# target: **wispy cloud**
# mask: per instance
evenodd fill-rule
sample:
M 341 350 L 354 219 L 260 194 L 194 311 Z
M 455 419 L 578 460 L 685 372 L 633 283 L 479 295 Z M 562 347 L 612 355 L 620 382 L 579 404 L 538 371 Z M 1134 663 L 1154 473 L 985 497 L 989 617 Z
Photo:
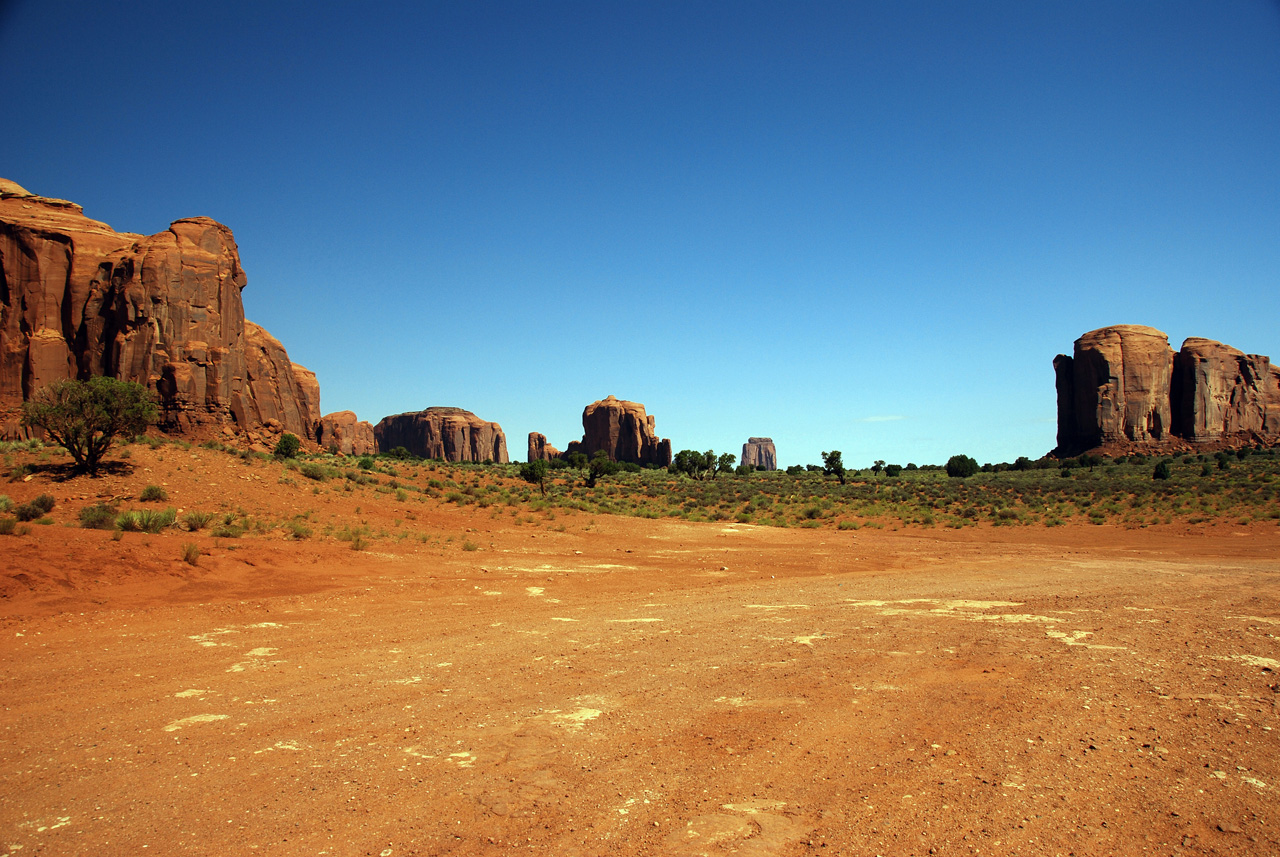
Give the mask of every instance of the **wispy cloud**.
M 902 415 L 876 415 L 857 419 L 856 422 L 871 423 L 899 421 L 907 419 Z

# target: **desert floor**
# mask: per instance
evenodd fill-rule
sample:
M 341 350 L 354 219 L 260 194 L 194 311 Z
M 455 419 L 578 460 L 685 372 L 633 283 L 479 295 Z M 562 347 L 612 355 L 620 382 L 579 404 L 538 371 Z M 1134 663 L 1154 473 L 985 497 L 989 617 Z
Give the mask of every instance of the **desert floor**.
M 193 854 L 366 855 L 545 853 L 561 855 L 1280 854 L 1280 528 L 1265 524 L 1125 529 L 1107 526 L 832 531 L 682 523 L 568 513 L 528 515 L 279 482 L 279 468 L 208 451 L 141 447 L 115 475 L 59 481 L 46 473 L 0 487 L 17 502 L 46 491 L 58 497 L 54 524 L 0 539 L 0 853 L 19 855 Z M 123 534 L 74 528 L 78 508 L 98 499 L 130 497 L 150 481 L 165 485 L 175 506 L 353 523 L 392 533 L 359 552 L 333 538 L 286 539 L 282 533 L 218 540 L 205 533 Z M 197 567 L 180 560 L 185 543 L 202 547 Z

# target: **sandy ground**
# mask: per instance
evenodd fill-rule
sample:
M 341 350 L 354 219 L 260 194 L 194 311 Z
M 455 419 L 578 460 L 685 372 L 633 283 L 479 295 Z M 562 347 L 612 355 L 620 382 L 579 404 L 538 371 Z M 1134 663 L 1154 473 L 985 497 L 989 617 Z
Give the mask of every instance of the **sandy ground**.
M 19 855 L 193 854 L 369 855 L 550 853 L 559 855 L 1280 854 L 1280 531 L 1273 525 L 1128 530 L 1100 527 L 828 531 L 685 523 L 567 514 L 534 522 L 435 502 L 405 504 L 280 483 L 270 466 L 248 467 L 217 453 L 135 455 L 130 474 L 54 483 L 43 476 L 6 488 L 15 501 L 44 490 L 58 495 L 57 524 L 74 521 L 77 506 L 161 480 L 179 505 L 242 504 L 258 511 L 360 520 L 429 537 L 376 540 L 362 553 L 337 540 L 125 534 L 45 525 L 20 538 L 0 537 L 0 729 L 0 853 Z M 178 559 L 188 541 L 205 550 L 197 568 Z

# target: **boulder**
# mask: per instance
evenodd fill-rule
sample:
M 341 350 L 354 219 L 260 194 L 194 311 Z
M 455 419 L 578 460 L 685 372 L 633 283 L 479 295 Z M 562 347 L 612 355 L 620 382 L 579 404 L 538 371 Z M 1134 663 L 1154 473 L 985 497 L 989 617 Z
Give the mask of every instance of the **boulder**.
M 602 450 L 614 461 L 664 467 L 670 464 L 672 457 L 670 440 L 657 438 L 655 427 L 655 418 L 646 414 L 643 404 L 618 399 L 611 394 L 604 400 L 594 402 L 585 408 L 583 414 L 584 438 L 580 441 L 571 442 L 565 453 L 582 452 L 589 457 Z
M 419 457 L 441 459 L 453 462 L 484 462 L 505 463 L 509 462 L 504 432 L 497 423 L 484 421 L 471 412 L 456 407 L 431 407 L 421 411 L 385 417 L 373 428 L 377 448 L 385 452 L 401 446 Z
M 545 436 L 537 432 L 530 432 L 528 438 L 527 461 L 531 462 L 539 460 L 551 460 L 560 457 L 560 451 L 548 444 Z
M 102 375 L 138 382 L 157 392 L 163 429 L 192 434 L 211 434 L 231 425 L 243 436 L 268 428 L 268 419 L 302 438 L 312 438 L 319 413 L 319 389 L 314 374 L 292 364 L 280 342 L 245 320 L 240 294 L 247 281 L 232 232 L 225 226 L 205 217 L 176 220 L 167 231 L 149 236 L 119 232 L 87 217 L 76 203 L 36 196 L 9 181 L 0 180 L 0 418 L 8 434 L 15 433 L 20 405 L 35 391 L 54 381 Z
M 743 445 L 740 463 L 771 471 L 777 469 L 776 452 L 775 445 L 771 438 L 763 437 L 752 437 Z
M 1244 443 L 1280 438 L 1280 369 L 1271 365 L 1268 356 L 1248 355 L 1236 349 L 1210 339 L 1193 337 L 1186 340 L 1175 357 L 1172 396 L 1174 433 L 1196 443 L 1212 443 L 1225 440 L 1234 440 Z
M 1173 368 L 1173 354 L 1167 335 L 1153 328 L 1136 325 L 1115 325 L 1087 333 L 1075 341 L 1073 356 L 1058 355 L 1054 362 L 1058 403 L 1058 454 L 1068 455 L 1105 445 L 1132 443 L 1143 445 L 1157 444 L 1168 437 L 1171 427 L 1170 387 Z
M 343 455 L 366 455 L 378 452 L 372 424 L 367 421 L 360 421 L 354 412 L 348 410 L 333 413 L 323 416 L 317 425 L 315 441 L 323 449 L 330 450 L 335 449 Z

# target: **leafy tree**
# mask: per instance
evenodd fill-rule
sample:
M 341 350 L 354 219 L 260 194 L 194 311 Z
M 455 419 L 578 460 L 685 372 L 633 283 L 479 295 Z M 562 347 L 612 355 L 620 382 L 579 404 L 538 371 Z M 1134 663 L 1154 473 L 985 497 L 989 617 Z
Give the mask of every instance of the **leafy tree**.
M 893 464 L 887 464 L 885 467 L 885 473 L 887 477 L 895 477 L 899 476 L 903 469 L 901 465 Z
M 846 483 L 846 470 L 842 462 L 842 453 L 838 450 L 834 450 L 830 452 L 822 452 L 823 464 L 822 472 L 826 475 L 835 475 L 842 486 Z
M 729 472 L 733 471 L 737 457 L 732 453 L 725 453 L 720 455 L 717 462 L 717 468 L 718 472 Z
M 140 434 L 157 419 L 158 409 L 149 392 L 140 384 L 103 376 L 96 376 L 86 381 L 70 380 L 56 382 L 39 390 L 22 407 L 22 423 L 27 426 L 40 428 L 71 454 L 78 470 L 92 474 L 98 471 L 102 458 L 117 436 L 132 436 Z
M 744 463 L 737 466 L 735 470 L 736 475 L 741 476 L 748 476 L 755 472 L 757 468 L 753 465 Z
M 590 460 L 586 481 L 587 487 L 595 487 L 597 480 L 601 477 L 617 473 L 622 469 L 620 464 L 611 460 L 605 450 L 598 450 Z
M 966 478 L 975 474 L 979 471 L 979 466 L 973 458 L 963 455 L 954 455 L 946 462 L 945 469 L 948 476 L 954 478 Z
M 287 432 L 282 435 L 275 448 L 274 453 L 275 457 L 283 459 L 295 459 L 301 450 L 301 443 L 298 437 Z
M 787 467 L 785 471 L 787 475 L 794 476 L 799 475 L 805 472 L 805 468 L 800 465 L 792 465 Z
M 876 460 L 873 464 L 871 469 L 874 475 L 877 475 L 884 470 L 885 466 L 885 460 Z
M 585 453 L 579 452 L 568 453 L 564 458 L 570 468 L 581 470 L 587 470 L 589 463 L 589 458 Z
M 538 485 L 543 496 L 546 494 L 545 483 L 550 468 L 547 460 L 535 460 L 522 465 L 520 469 L 520 476 L 527 482 Z

